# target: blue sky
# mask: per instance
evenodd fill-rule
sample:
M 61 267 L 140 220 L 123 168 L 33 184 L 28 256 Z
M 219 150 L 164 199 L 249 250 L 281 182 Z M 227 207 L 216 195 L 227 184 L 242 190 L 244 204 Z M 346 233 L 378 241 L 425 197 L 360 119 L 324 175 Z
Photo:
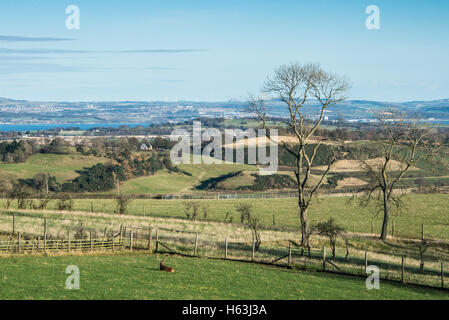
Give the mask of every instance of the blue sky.
M 394 101 L 427 100 L 449 98 L 449 2 L 445 0 L 416 1 L 410 0 L 367 1 L 339 0 L 317 1 L 246 1 L 242 0 L 192 1 L 147 1 L 127 0 L 90 1 L 1 0 L 0 5 L 0 97 L 20 99 L 61 101 L 120 100 L 182 100 L 221 101 L 229 99 L 244 99 L 248 93 L 258 91 L 266 77 L 279 65 L 292 62 L 318 62 L 327 70 L 348 76 L 352 83 L 351 99 Z M 365 29 L 365 7 L 376 4 L 380 10 L 380 30 Z M 80 9 L 80 30 L 68 30 L 65 25 L 67 5 L 76 4 Z

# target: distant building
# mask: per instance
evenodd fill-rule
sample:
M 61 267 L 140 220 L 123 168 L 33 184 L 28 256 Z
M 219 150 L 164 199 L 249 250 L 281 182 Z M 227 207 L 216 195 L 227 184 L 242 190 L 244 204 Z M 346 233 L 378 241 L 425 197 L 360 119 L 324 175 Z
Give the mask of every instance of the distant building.
M 143 151 L 151 151 L 153 149 L 151 144 L 147 145 L 146 144 L 142 144 L 140 147 L 140 150 Z

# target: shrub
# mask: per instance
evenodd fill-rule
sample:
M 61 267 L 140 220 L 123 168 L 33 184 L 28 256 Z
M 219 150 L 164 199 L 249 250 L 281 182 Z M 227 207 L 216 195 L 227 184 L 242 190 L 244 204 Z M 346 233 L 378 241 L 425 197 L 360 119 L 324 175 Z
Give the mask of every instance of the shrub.
M 56 204 L 56 206 L 57 210 L 64 211 L 72 211 L 74 203 L 72 198 L 68 194 L 64 194 L 61 198 L 59 198 Z

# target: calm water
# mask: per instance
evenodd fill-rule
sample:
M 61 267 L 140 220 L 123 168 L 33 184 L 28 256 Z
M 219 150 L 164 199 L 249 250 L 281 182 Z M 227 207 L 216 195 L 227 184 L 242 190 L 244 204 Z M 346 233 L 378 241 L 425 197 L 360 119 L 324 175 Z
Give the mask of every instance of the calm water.
M 76 127 L 82 129 L 80 130 L 85 130 L 98 127 L 105 128 L 117 128 L 125 125 L 132 128 L 139 126 L 148 126 L 152 123 L 103 123 L 99 124 L 28 124 L 24 125 L 8 124 L 0 124 L 0 131 L 6 132 L 15 131 L 31 131 L 51 129 L 58 128 L 72 128 Z

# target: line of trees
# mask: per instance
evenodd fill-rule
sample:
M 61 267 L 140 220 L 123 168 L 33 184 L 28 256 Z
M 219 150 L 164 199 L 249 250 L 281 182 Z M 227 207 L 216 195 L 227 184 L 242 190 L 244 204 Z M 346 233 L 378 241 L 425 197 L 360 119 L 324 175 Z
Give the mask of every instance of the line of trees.
M 10 163 L 14 163 L 23 162 L 32 154 L 36 153 L 36 146 L 26 141 L 13 141 L 11 142 L 4 142 L 0 143 L 0 162 Z

